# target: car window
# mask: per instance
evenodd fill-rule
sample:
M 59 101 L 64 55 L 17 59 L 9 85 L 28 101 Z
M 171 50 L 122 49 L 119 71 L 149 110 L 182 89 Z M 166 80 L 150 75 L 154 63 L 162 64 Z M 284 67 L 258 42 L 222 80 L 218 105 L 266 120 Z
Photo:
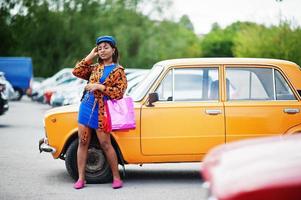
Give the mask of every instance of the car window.
M 273 100 L 296 99 L 292 92 L 285 80 L 282 76 L 278 71 L 271 68 L 244 68 L 235 68 L 227 67 L 226 72 L 227 88 L 226 88 L 228 100 Z
M 233 87 L 226 87 L 227 93 L 227 100 L 263 100 L 274 99 L 273 88 L 273 73 L 272 69 L 266 68 L 226 68 L 226 79 L 229 80 L 229 84 Z
M 165 76 L 163 81 L 162 81 L 160 85 L 156 91 L 157 92 L 159 96 L 159 100 L 161 101 L 168 100 L 173 100 L 171 99 L 172 97 L 172 70 L 169 70 L 169 71 L 166 76 Z
M 63 80 L 64 79 L 66 79 L 70 77 L 74 77 L 72 73 L 71 68 L 70 70 L 66 68 L 67 69 L 64 69 L 60 71 L 51 77 L 54 81 L 55 79 L 55 82 L 59 82 Z
M 73 77 L 69 78 L 61 79 L 61 80 L 57 82 L 57 85 L 67 84 L 68 83 L 76 81 L 78 79 L 76 77 Z
M 218 84 L 214 87 L 210 87 L 213 83 L 218 82 L 218 68 L 184 68 L 180 69 L 171 69 L 165 76 L 163 80 L 159 86 L 156 91 L 158 93 L 160 101 L 199 101 L 214 100 L 218 100 L 218 90 L 219 92 Z
M 276 96 L 276 100 L 296 100 L 296 98 L 293 93 L 291 89 L 286 81 L 282 75 L 276 69 L 275 72 L 275 82 Z

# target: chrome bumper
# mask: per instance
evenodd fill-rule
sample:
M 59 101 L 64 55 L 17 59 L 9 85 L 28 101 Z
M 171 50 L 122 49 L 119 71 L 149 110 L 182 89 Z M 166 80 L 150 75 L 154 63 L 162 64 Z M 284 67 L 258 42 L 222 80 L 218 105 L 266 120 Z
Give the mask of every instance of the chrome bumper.
M 45 152 L 52 153 L 52 154 L 56 152 L 56 149 L 55 148 L 50 146 L 48 143 L 48 139 L 47 138 L 43 138 L 39 140 L 39 149 L 40 153 L 43 152 Z

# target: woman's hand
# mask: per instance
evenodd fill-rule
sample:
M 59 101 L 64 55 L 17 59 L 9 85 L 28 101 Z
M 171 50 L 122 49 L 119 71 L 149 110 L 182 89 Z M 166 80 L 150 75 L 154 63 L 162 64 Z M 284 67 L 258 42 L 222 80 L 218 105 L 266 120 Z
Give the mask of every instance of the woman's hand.
M 92 61 L 98 54 L 98 52 L 97 47 L 94 47 L 91 51 L 86 57 L 85 60 L 88 61 Z
M 85 90 L 90 91 L 94 91 L 98 90 L 102 91 L 106 88 L 105 87 L 103 84 L 97 83 L 90 83 L 85 86 Z

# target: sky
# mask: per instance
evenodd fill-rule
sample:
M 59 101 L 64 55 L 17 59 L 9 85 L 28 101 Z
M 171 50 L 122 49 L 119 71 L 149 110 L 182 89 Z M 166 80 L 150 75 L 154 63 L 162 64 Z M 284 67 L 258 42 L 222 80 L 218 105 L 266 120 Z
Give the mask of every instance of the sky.
M 195 32 L 198 34 L 204 34 L 210 32 L 212 24 L 216 22 L 223 28 L 237 21 L 249 21 L 254 22 L 268 26 L 279 24 L 280 19 L 284 20 L 285 19 L 291 21 L 293 27 L 301 26 L 301 0 L 283 0 L 282 2 L 278 2 L 275 0 L 172 0 L 172 5 L 165 10 L 164 14 L 166 18 L 176 21 L 185 14 L 188 15 L 194 27 Z

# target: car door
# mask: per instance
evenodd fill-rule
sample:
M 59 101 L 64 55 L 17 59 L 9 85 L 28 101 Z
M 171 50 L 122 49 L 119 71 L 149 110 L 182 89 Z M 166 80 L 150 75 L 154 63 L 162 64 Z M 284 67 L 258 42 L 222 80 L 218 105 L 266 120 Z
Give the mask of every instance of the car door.
M 301 123 L 300 112 L 301 106 L 294 93 L 290 85 L 281 71 L 274 67 L 268 66 L 226 66 L 225 71 L 225 76 L 230 85 L 227 92 L 227 99 L 225 103 L 226 129 L 226 141 L 228 142 L 234 140 L 254 137 L 275 135 L 284 133 L 289 129 Z
M 199 155 L 207 152 L 211 147 L 225 142 L 224 109 L 223 104 L 220 100 L 220 84 L 219 79 L 220 75 L 218 66 L 200 67 L 179 67 L 171 68 L 166 74 L 155 91 L 159 97 L 159 101 L 155 102 L 152 107 L 147 106 L 146 104 L 142 106 L 141 113 L 141 141 L 142 153 L 145 155 Z

